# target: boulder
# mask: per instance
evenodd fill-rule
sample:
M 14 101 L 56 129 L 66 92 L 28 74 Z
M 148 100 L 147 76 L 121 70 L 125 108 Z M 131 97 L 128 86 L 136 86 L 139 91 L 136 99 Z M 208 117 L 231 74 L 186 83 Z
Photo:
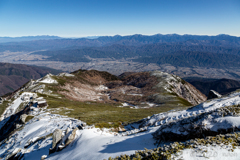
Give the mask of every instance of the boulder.
M 25 121 L 28 115 L 26 114 L 22 114 L 20 117 L 21 122 L 24 124 L 25 124 Z
M 66 133 L 65 133 L 67 136 L 70 131 L 70 130 L 69 126 L 66 130 Z
M 222 95 L 217 92 L 213 90 L 210 90 L 207 98 L 209 101 L 209 99 L 218 98 L 222 97 Z
M 65 146 L 69 145 L 74 139 L 76 135 L 77 130 L 80 130 L 76 127 L 68 137 L 66 141 L 66 142 Z
M 52 139 L 52 148 L 50 148 L 49 153 L 49 154 L 53 153 L 57 150 L 57 146 L 60 142 L 62 138 L 62 130 L 61 129 L 57 129 L 53 132 Z

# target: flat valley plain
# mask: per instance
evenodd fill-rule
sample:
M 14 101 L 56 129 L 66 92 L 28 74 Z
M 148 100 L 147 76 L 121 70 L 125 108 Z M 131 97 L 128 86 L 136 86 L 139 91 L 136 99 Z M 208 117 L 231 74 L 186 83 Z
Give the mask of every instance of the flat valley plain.
M 155 63 L 141 63 L 132 61 L 134 58 L 119 59 L 109 58 L 93 58 L 87 57 L 91 62 L 70 62 L 54 61 L 44 60 L 49 57 L 47 56 L 35 54 L 31 54 L 34 52 L 14 52 L 6 51 L 4 52 L 0 52 L 0 56 L 1 62 L 20 64 L 24 64 L 38 66 L 42 66 L 64 71 L 65 72 L 72 72 L 79 69 L 86 69 L 88 70 L 93 69 L 101 71 L 106 71 L 110 73 L 115 75 L 119 75 L 125 72 L 134 72 L 149 71 L 158 70 L 169 73 L 177 75 L 183 78 L 191 77 L 208 78 L 218 79 L 225 78 L 229 79 L 240 80 L 240 68 L 220 68 L 198 67 L 199 66 L 193 67 L 184 67 L 174 66 L 170 64 L 164 64 L 160 65 Z

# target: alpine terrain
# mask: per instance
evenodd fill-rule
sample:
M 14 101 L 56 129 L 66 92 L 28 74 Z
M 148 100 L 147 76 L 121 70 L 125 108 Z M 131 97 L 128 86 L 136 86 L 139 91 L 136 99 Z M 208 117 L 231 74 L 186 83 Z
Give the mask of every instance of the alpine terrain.
M 61 73 L 57 75 L 48 74 L 40 79 L 30 81 L 10 95 L 3 96 L 0 100 L 1 115 L 0 128 L 0 158 L 5 159 L 69 159 L 70 154 L 72 159 L 196 159 L 212 159 L 231 155 L 231 159 L 237 159 L 240 152 L 239 144 L 240 110 L 240 90 L 220 97 L 207 100 L 206 96 L 190 84 L 177 76 L 159 71 L 124 73 L 117 77 L 107 72 L 92 70 L 78 70 L 71 73 Z

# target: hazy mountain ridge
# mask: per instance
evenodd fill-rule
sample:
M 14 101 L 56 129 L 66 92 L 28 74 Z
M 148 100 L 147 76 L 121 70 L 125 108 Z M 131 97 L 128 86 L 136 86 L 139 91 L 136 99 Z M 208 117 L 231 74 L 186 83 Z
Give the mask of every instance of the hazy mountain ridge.
M 20 64 L 0 63 L 0 86 L 1 90 L 0 91 L 0 95 L 4 95 L 4 94 L 12 92 L 20 87 L 31 79 L 37 79 L 51 72 L 52 73 L 57 73 L 61 72 L 53 69 L 41 67 L 31 66 Z
M 239 63 L 240 56 L 238 55 L 225 54 L 217 53 L 209 53 L 189 51 L 178 51 L 180 52 L 176 52 L 173 54 L 164 55 L 156 57 L 150 57 L 152 58 L 145 57 L 134 60 L 135 61 L 147 63 L 156 63 L 161 65 L 162 64 L 170 64 L 174 66 L 185 67 L 200 67 L 219 68 L 225 68 L 236 67 L 236 68 L 240 66 L 240 61 Z
M 73 39 L 66 38 L 62 39 L 39 40 L 34 41 L 22 42 L 13 42 L 5 43 L 5 45 L 16 45 L 27 46 L 36 50 L 49 49 L 61 49 L 69 47 L 97 47 L 116 44 L 117 44 L 129 46 L 139 46 L 148 44 L 163 43 L 184 43 L 193 45 L 200 44 L 211 45 L 215 46 L 221 44 L 220 46 L 224 46 L 225 47 L 229 46 L 234 47 L 240 47 L 240 38 L 238 37 L 231 36 L 227 35 L 209 36 L 187 35 L 179 35 L 175 34 L 169 35 L 164 35 L 158 34 L 156 35 L 148 36 L 144 35 L 140 35 L 120 36 L 119 35 L 113 36 L 104 36 L 94 39 L 83 38 Z
M 238 58 L 240 53 L 240 49 L 238 48 L 231 49 L 227 48 L 211 46 L 187 46 L 175 45 L 167 44 L 169 45 L 159 44 L 155 44 L 153 45 L 146 45 L 138 47 L 134 46 L 113 45 L 109 46 L 101 47 L 88 47 L 80 49 L 63 50 L 51 51 L 45 51 L 35 52 L 32 54 L 38 54 L 40 55 L 51 56 L 45 60 L 57 60 L 71 62 L 83 62 L 86 56 L 93 58 L 113 58 L 117 59 L 128 58 L 134 58 L 133 60 L 135 61 L 149 63 L 156 63 L 155 57 L 161 59 L 160 55 L 161 56 L 166 57 L 173 56 L 177 57 L 180 53 L 186 57 L 189 53 L 201 54 L 205 53 L 209 56 L 211 56 L 215 58 L 219 56 L 223 56 L 226 55 L 226 57 L 222 57 L 218 58 L 219 62 L 217 63 L 221 63 L 227 56 L 233 56 L 227 60 L 230 60 L 235 55 L 234 59 Z M 161 61 L 163 64 L 168 62 Z M 176 62 L 170 61 L 172 64 Z M 199 63 L 202 62 L 198 59 Z M 141 58 L 136 58 L 137 57 L 143 57 Z M 212 66 L 215 67 L 217 66 Z
M 30 36 L 14 37 L 0 37 L 0 43 L 13 42 L 17 42 L 28 41 L 43 40 L 55 39 L 59 39 L 62 37 L 54 36 L 42 35 L 40 36 Z

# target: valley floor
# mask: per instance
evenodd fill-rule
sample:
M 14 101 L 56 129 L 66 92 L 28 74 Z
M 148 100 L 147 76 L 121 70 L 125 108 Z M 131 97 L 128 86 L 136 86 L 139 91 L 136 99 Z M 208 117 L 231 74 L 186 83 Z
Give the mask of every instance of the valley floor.
M 158 70 L 169 73 L 177 75 L 183 78 L 186 77 L 214 78 L 219 79 L 224 78 L 231 79 L 240 80 L 240 72 L 239 68 L 235 68 L 221 69 L 216 68 L 194 67 L 179 67 L 168 64 L 164 64 L 160 65 L 153 63 L 148 64 L 144 63 L 133 62 L 131 58 L 118 60 L 109 58 L 90 58 L 91 62 L 78 62 L 74 63 L 70 62 L 50 61 L 44 60 L 48 56 L 36 55 L 32 54 L 32 52 L 10 52 L 8 51 L 0 53 L 1 62 L 23 64 L 41 66 L 47 67 L 67 72 L 71 72 L 79 69 L 79 68 L 88 70 L 92 69 L 96 69 L 100 71 L 106 71 L 115 75 L 119 75 L 125 72 L 134 72 L 149 71 Z

